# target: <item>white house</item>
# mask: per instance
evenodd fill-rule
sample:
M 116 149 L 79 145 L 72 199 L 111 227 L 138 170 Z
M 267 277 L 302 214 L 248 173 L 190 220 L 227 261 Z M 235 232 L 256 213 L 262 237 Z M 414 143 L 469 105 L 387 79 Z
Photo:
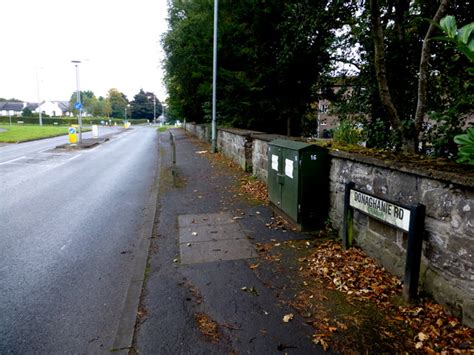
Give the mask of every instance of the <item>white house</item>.
M 1 102 L 0 103 L 0 116 L 21 116 L 23 110 L 26 106 L 26 103 L 22 102 L 8 101 L 3 101 Z
M 67 101 L 44 101 L 39 104 L 39 105 L 34 111 L 34 112 L 39 113 L 40 111 L 45 114 L 52 117 L 59 116 L 71 116 L 73 115 L 69 108 L 69 102 Z

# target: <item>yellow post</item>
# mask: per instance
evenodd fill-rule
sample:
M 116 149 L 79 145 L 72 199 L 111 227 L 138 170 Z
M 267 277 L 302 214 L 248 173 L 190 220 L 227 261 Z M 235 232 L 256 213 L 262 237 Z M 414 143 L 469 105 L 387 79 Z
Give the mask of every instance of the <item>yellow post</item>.
M 77 143 L 77 132 L 75 127 L 70 127 L 68 128 L 69 140 L 70 144 L 74 144 Z

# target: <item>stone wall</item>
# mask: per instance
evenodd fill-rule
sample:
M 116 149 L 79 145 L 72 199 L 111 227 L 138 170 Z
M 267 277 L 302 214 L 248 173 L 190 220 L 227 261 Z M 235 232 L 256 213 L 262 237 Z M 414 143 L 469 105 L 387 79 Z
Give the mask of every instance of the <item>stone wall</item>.
M 252 150 L 251 154 L 252 166 L 252 174 L 257 178 L 262 181 L 267 182 L 268 160 L 268 143 L 275 139 L 282 138 L 289 138 L 279 135 L 275 135 L 258 133 L 252 135 L 253 142 L 252 143 Z
M 356 188 L 389 200 L 406 205 L 420 203 L 426 205 L 425 230 L 421 271 L 420 278 L 420 288 L 429 293 L 439 302 L 447 306 L 452 313 L 462 317 L 465 324 L 474 328 L 474 173 L 462 175 L 417 168 L 406 163 L 399 164 L 350 153 L 332 151 L 330 167 L 330 217 L 334 227 L 342 229 L 342 221 L 345 183 L 351 181 L 355 182 Z M 383 224 L 356 211 L 354 215 L 354 232 L 355 242 L 376 259 L 388 270 L 394 274 L 402 277 L 404 272 L 407 237 L 406 233 Z M 218 149 L 244 169 L 263 181 L 267 179 L 267 166 L 268 142 L 282 136 L 266 135 L 258 132 L 224 129 L 218 129 Z M 196 128 L 189 127 L 189 131 L 198 134 Z
M 211 142 L 211 126 L 212 125 L 208 124 L 207 124 L 185 123 L 184 126 L 185 130 L 199 138 L 199 139 L 204 141 Z
M 242 130 L 238 129 L 219 129 L 217 144 L 218 151 L 223 153 L 227 157 L 228 157 L 240 166 L 245 171 L 252 171 L 252 134 L 259 133 L 255 131 Z
M 446 305 L 452 313 L 462 317 L 465 324 L 474 327 L 474 176 L 460 175 L 422 170 L 415 167 L 407 168 L 405 164 L 397 164 L 348 153 L 332 152 L 330 179 L 330 219 L 335 226 L 342 226 L 345 182 L 354 181 L 357 188 L 379 197 L 407 205 L 420 203 L 426 206 L 425 228 L 420 285 L 421 289 L 431 294 L 437 301 Z M 388 226 L 355 211 L 354 216 L 354 232 L 356 243 L 377 260 L 388 270 L 394 274 L 402 277 L 404 273 L 407 237 L 406 233 Z

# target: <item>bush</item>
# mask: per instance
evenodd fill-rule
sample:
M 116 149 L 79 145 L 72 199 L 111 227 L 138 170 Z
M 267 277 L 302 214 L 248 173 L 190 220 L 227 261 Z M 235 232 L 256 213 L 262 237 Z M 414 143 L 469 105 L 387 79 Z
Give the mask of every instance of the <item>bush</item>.
M 457 162 L 462 163 L 466 163 L 470 165 L 474 165 L 474 127 L 472 127 L 467 130 L 466 134 L 457 135 L 454 139 L 455 143 L 459 144 L 458 158 Z
M 362 129 L 357 127 L 357 125 L 352 122 L 348 120 L 342 120 L 338 125 L 334 131 L 333 136 L 334 140 L 341 142 L 354 145 L 365 140 L 364 134 Z

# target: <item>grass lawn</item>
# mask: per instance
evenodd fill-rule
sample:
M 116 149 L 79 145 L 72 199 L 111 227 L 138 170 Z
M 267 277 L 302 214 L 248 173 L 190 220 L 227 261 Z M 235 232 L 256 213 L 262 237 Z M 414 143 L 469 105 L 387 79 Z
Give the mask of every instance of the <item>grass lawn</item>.
M 63 126 L 59 127 L 55 126 L 49 126 L 17 125 L 12 126 L 6 125 L 0 125 L 0 142 L 7 143 L 12 143 L 29 141 L 44 138 L 57 136 L 64 135 L 68 135 L 68 127 Z

